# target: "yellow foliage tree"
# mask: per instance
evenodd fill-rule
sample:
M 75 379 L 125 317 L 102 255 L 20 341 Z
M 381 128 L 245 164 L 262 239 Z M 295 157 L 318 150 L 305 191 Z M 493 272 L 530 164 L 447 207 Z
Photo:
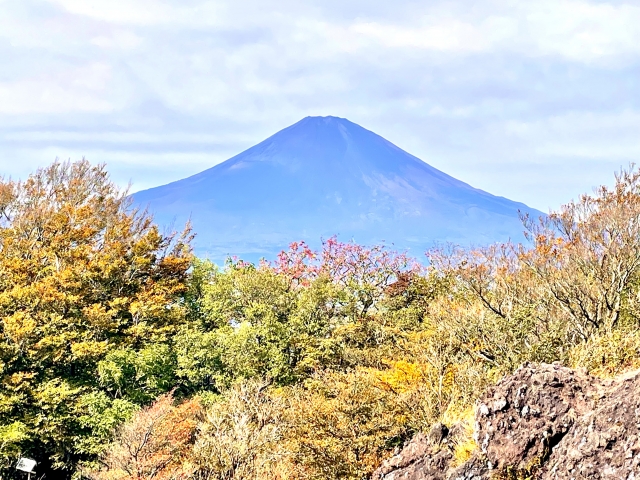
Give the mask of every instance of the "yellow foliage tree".
M 161 234 L 147 213 L 131 208 L 127 195 L 111 182 L 104 166 L 94 166 L 83 160 L 75 163 L 56 163 L 38 171 L 23 182 L 0 180 L 0 430 L 14 424 L 12 441 L 1 443 L 0 459 L 6 452 L 18 450 L 38 459 L 42 471 L 70 467 L 85 455 L 78 450 L 81 439 L 91 434 L 77 420 L 84 412 L 82 398 L 99 388 L 96 364 L 111 350 L 124 345 L 136 349 L 150 342 L 164 342 L 185 316 L 179 298 L 184 290 L 191 259 L 189 231 L 181 236 Z M 70 470 L 58 470 L 54 478 L 63 478 Z

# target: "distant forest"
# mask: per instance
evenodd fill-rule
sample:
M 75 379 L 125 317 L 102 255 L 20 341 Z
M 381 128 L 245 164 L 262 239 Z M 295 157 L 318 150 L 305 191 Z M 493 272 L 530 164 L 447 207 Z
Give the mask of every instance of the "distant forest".
M 83 161 L 51 164 L 23 181 L 0 180 L 0 477 L 26 478 L 14 469 L 18 457 L 37 459 L 37 478 L 113 480 L 193 480 L 364 479 L 399 445 L 437 422 L 465 425 L 466 432 L 454 447 L 456 462 L 463 463 L 477 447 L 473 438 L 473 404 L 484 389 L 525 362 L 558 362 L 606 377 L 640 365 L 640 172 L 633 166 L 617 174 L 613 188 L 601 187 L 542 218 L 522 218 L 528 244 L 496 244 L 474 250 L 448 245 L 428 251 L 420 261 L 381 245 L 363 246 L 329 237 L 318 252 L 301 242 L 293 243 L 274 260 L 253 264 L 231 257 L 223 267 L 195 257 L 190 246 L 194 233 L 187 224 L 183 231 L 163 234 L 147 212 L 133 208 L 128 195 L 111 181 L 105 168 Z

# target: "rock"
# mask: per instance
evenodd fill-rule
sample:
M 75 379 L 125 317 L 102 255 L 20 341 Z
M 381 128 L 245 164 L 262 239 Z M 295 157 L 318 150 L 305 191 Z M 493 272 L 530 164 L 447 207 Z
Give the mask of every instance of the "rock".
M 453 457 L 452 453 L 447 449 L 440 449 L 440 445 L 448 433 L 447 427 L 441 424 L 436 424 L 428 436 L 419 433 L 408 443 L 400 453 L 385 461 L 381 467 L 375 472 L 372 478 L 378 480 L 415 480 L 423 478 L 444 478 L 435 476 L 439 472 L 446 471 Z
M 502 470 L 508 467 L 518 470 L 527 470 L 548 455 L 574 424 L 576 418 L 585 414 L 595 407 L 589 393 L 601 382 L 592 377 L 558 365 L 543 365 L 539 366 L 525 365 L 511 376 L 507 377 L 487 392 L 481 401 L 481 405 L 487 405 L 476 417 L 476 435 L 481 451 L 495 469 Z
M 384 462 L 382 466 L 374 473 L 373 478 L 385 478 L 390 479 L 395 477 L 391 476 L 396 471 L 402 471 L 414 463 L 431 454 L 431 446 L 428 441 L 426 436 L 419 432 L 400 452 Z
M 602 380 L 588 375 L 585 371 L 566 368 L 558 364 L 548 365 L 526 364 L 486 392 L 477 404 L 475 435 L 479 448 L 469 461 L 456 468 L 452 466 L 454 441 L 450 439 L 458 428 L 452 427 L 450 432 L 441 424 L 435 425 L 427 437 L 419 433 L 402 451 L 382 464 L 372 478 L 376 480 L 487 480 L 508 472 L 510 478 L 529 477 L 543 480 L 640 479 L 640 373 L 636 372 L 613 380 Z
M 595 407 L 579 416 L 567 433 L 554 447 L 552 452 L 544 466 L 544 478 L 601 479 L 629 479 L 640 478 L 640 374 L 609 382 L 602 382 L 593 393 Z
M 442 443 L 449 433 L 449 429 L 445 425 L 441 423 L 436 423 L 432 428 L 430 432 L 428 437 L 429 441 L 432 445 L 437 446 Z

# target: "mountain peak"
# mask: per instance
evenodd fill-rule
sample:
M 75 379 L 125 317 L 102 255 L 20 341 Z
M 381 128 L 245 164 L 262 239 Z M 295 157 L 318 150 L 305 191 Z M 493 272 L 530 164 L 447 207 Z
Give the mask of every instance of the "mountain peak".
M 318 130 L 331 131 L 342 131 L 354 129 L 359 129 L 363 131 L 368 131 L 345 118 L 330 116 L 309 116 L 302 119 L 289 127 L 278 132 L 271 138 L 294 133 L 299 135 L 301 131 L 314 131 Z
M 301 122 L 306 120 L 307 121 L 319 123 L 330 124 L 334 123 L 336 124 L 347 123 L 354 124 L 345 118 L 334 116 L 328 116 L 308 116 L 301 120 Z
M 190 218 L 197 234 L 196 251 L 222 261 L 227 254 L 235 254 L 249 260 L 255 260 L 262 256 L 272 257 L 292 241 L 303 240 L 315 246 L 321 239 L 334 235 L 364 243 L 393 242 L 396 248 L 408 249 L 417 256 L 435 242 L 486 243 L 523 236 L 518 211 L 540 214 L 526 206 L 474 188 L 434 168 L 372 132 L 344 118 L 328 116 L 305 118 L 233 158 L 191 177 L 166 185 L 134 194 L 134 201 L 142 206 L 148 206 L 160 224 L 185 221 Z
M 355 129 L 375 135 L 357 124 L 345 118 L 333 116 L 308 116 L 287 128 L 277 133 L 276 135 L 290 131 L 297 131 L 307 129 L 315 129 L 341 131 L 345 132 Z

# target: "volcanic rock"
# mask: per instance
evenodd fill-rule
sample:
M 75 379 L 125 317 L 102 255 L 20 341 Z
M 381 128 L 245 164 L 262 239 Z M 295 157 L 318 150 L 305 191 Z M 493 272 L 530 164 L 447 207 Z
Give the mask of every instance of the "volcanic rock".
M 385 462 L 374 474 L 374 480 L 477 480 L 499 478 L 533 478 L 542 480 L 635 479 L 640 477 L 640 371 L 610 380 L 603 380 L 589 375 L 584 371 L 568 369 L 558 364 L 527 364 L 491 388 L 477 403 L 475 433 L 478 448 L 470 460 L 456 468 L 452 465 L 454 441 L 449 440 L 446 435 L 437 441 L 430 440 L 439 436 L 435 432 L 428 436 L 418 435 L 399 453 Z M 436 426 L 436 432 L 444 432 L 441 426 Z

